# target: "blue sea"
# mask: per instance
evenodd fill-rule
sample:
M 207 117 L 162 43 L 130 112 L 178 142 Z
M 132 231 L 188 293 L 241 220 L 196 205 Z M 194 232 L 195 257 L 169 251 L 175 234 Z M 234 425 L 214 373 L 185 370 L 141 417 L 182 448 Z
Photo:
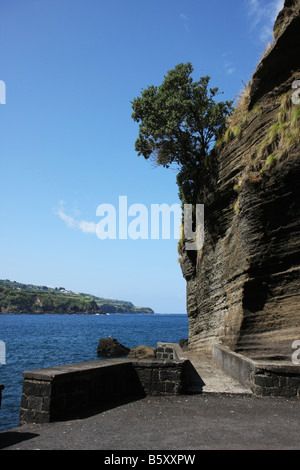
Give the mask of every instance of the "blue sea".
M 157 342 L 178 342 L 183 338 L 188 338 L 188 315 L 174 314 L 156 314 L 152 315 L 132 314 L 90 315 L 33 315 L 29 314 L 17 315 L 2 315 L 0 317 L 0 341 L 4 341 L 6 351 L 5 364 L 0 364 L 0 383 L 4 384 L 5 388 L 2 393 L 2 404 L 0 410 L 0 431 L 11 429 L 18 426 L 20 405 L 23 380 L 22 373 L 27 370 L 63 365 L 80 362 L 98 360 L 97 349 L 99 339 L 110 336 L 115 338 L 124 345 L 129 348 L 145 345 L 156 347 Z

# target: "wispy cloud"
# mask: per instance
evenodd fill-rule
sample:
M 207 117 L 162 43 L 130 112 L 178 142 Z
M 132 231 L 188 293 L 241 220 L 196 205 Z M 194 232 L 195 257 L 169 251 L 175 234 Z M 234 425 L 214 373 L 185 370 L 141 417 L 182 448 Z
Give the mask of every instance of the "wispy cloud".
M 284 6 L 284 0 L 246 0 L 247 10 L 248 8 L 248 13 L 251 23 L 251 28 L 257 35 L 258 29 L 259 31 L 258 35 L 261 42 L 266 43 L 272 40 L 273 36 L 273 26 L 278 14 Z
M 190 31 L 189 21 L 189 17 L 186 14 L 182 13 L 180 15 L 180 20 L 181 20 L 185 30 L 188 32 Z
M 77 220 L 74 216 L 70 215 L 68 215 L 65 211 L 65 206 L 64 201 L 60 201 L 60 202 L 57 208 L 55 208 L 54 213 L 59 216 L 61 220 L 63 220 L 68 227 L 74 229 L 78 229 L 82 231 L 84 233 L 96 234 L 96 232 L 97 224 L 93 222 L 82 220 Z
M 236 68 L 235 68 L 233 63 L 231 62 L 226 62 L 224 65 L 225 71 L 227 75 L 232 75 L 236 70 Z
M 223 64 L 225 71 L 226 74 L 228 75 L 232 75 L 236 70 L 236 68 L 234 64 L 230 59 L 231 54 L 232 56 L 232 51 L 230 51 L 222 54 L 223 60 L 224 61 Z

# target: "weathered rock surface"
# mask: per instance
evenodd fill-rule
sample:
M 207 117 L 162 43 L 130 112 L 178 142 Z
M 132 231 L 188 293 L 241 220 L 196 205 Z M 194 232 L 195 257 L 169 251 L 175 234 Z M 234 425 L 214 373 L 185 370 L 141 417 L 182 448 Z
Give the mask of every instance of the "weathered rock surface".
M 199 203 L 205 203 L 205 242 L 201 252 L 184 252 L 180 266 L 187 283 L 187 310 L 189 318 L 189 350 L 210 350 L 213 343 L 222 343 L 237 351 L 254 358 L 278 358 L 291 360 L 293 340 L 300 339 L 300 183 L 299 141 L 290 139 L 288 148 L 276 162 L 268 166 L 259 161 L 259 153 L 270 131 L 280 127 L 283 97 L 292 112 L 292 83 L 300 78 L 300 26 L 299 3 L 288 0 L 276 24 L 277 30 L 276 40 L 257 68 L 250 86 L 247 114 L 238 137 L 233 137 L 215 152 L 214 164 L 199 184 Z M 283 142 L 276 136 L 268 153 L 279 152 Z
M 132 348 L 129 353 L 128 358 L 133 359 L 144 359 L 155 358 L 156 356 L 156 348 L 151 347 L 143 345 L 142 345 L 135 348 Z
M 131 350 L 120 343 L 119 343 L 117 339 L 109 337 L 110 338 L 101 338 L 99 341 L 97 349 L 97 354 L 100 356 L 107 357 L 111 357 L 126 356 L 130 351 Z

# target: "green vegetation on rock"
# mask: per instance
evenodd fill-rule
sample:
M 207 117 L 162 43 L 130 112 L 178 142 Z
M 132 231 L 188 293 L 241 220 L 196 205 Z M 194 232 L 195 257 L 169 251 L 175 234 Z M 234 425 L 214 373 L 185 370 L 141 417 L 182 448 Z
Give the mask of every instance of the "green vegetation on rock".
M 38 286 L 30 284 L 24 284 L 13 281 L 5 280 L 0 280 L 0 313 L 64 313 L 68 314 L 83 313 L 89 314 L 104 313 L 154 313 L 152 309 L 147 307 L 135 307 L 131 302 L 101 298 L 89 294 L 72 292 L 67 290 L 63 287 L 55 288 L 44 286 Z

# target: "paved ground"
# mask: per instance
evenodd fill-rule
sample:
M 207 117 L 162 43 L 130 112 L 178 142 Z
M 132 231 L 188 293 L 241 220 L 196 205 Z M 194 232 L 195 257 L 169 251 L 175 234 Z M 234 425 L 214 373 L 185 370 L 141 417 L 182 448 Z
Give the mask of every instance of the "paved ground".
M 194 391 L 202 389 L 203 394 L 185 395 L 169 397 L 149 397 L 133 402 L 120 404 L 114 408 L 95 412 L 84 416 L 78 416 L 73 420 L 41 425 L 27 425 L 0 433 L 0 449 L 13 450 L 121 450 L 172 451 L 185 450 L 224 449 L 300 449 L 300 400 L 288 400 L 281 398 L 259 398 L 251 396 L 251 392 L 226 375 L 208 355 L 184 353 L 185 357 L 190 359 L 195 369 L 201 377 L 200 381 L 196 379 L 192 387 Z
M 169 451 L 213 449 L 300 449 L 300 432 L 299 401 L 270 398 L 258 398 L 240 395 L 208 394 L 199 395 L 155 398 L 151 397 L 122 405 L 104 412 L 74 420 L 43 425 L 26 425 L 0 434 L 0 448 L 11 450 L 65 450 L 153 450 L 165 450 Z

